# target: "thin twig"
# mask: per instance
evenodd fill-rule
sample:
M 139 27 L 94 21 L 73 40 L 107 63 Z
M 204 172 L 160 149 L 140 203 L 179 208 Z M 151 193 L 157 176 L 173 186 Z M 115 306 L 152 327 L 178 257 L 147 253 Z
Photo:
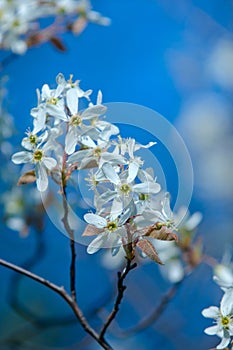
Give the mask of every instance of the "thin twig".
M 52 317 L 40 317 L 26 306 L 20 302 L 19 295 L 20 282 L 22 281 L 23 275 L 19 274 L 14 274 L 11 279 L 8 288 L 7 297 L 9 304 L 15 312 L 23 318 L 31 323 L 35 327 L 39 329 L 41 332 L 44 328 L 62 326 L 69 324 L 73 324 L 77 321 L 74 316 Z M 44 236 L 40 231 L 36 231 L 36 236 L 37 240 L 36 245 L 36 249 L 32 256 L 25 261 L 22 265 L 23 268 L 28 270 L 35 266 L 44 256 L 46 250 L 45 249 Z M 24 330 L 24 328 L 15 333 L 17 337 L 17 332 L 21 337 Z M 30 334 L 36 334 L 35 330 L 29 332 L 26 328 L 26 332 Z M 14 335 L 13 333 L 9 338 L 14 340 Z
M 113 350 L 111 346 L 102 338 L 101 339 L 96 331 L 89 325 L 82 312 L 78 305 L 62 286 L 59 286 L 35 274 L 20 267 L 2 259 L 0 259 L 0 265 L 1 265 L 21 274 L 26 276 L 31 279 L 47 287 L 55 292 L 61 296 L 67 303 L 71 308 L 79 321 L 83 329 L 89 334 L 101 345 L 103 349 L 108 350 Z
M 103 339 L 106 331 L 116 316 L 117 312 L 119 311 L 119 307 L 123 297 L 125 289 L 126 290 L 127 287 L 124 285 L 124 281 L 129 272 L 137 266 L 137 264 L 135 263 L 131 265 L 132 261 L 128 259 L 127 258 L 127 263 L 122 273 L 120 272 L 118 272 L 118 283 L 117 288 L 118 286 L 118 292 L 114 306 L 112 311 L 108 317 L 101 330 L 100 333 L 99 339 Z
M 78 321 L 74 316 L 63 316 L 62 318 L 48 317 L 38 318 L 38 316 L 32 314 L 29 309 L 24 309 L 19 303 L 20 311 L 20 315 L 29 321 L 30 321 L 30 324 L 25 325 L 22 327 L 11 333 L 4 339 L 0 340 L 0 349 L 2 345 L 11 345 L 20 346 L 24 341 L 32 338 L 38 335 L 46 329 L 53 328 L 60 326 L 64 326 L 73 325 Z M 112 297 L 112 293 L 108 294 L 103 302 L 102 300 L 101 305 L 97 308 L 91 309 L 85 313 L 89 316 L 87 317 L 92 319 L 109 301 Z M 88 334 L 70 348 L 68 349 L 79 349 L 83 348 L 93 340 Z M 19 276 L 24 277 L 20 274 L 16 274 L 16 276 Z M 97 301 L 96 303 L 98 306 L 99 304 Z M 34 327 L 32 330 L 32 326 Z
M 69 224 L 68 217 L 69 213 L 69 209 L 67 201 L 67 197 L 66 188 L 65 184 L 63 182 L 62 189 L 62 197 L 64 212 L 64 216 L 62 219 L 63 224 L 65 229 L 69 236 L 70 242 L 71 255 L 70 272 L 70 289 L 73 300 L 76 301 L 76 265 L 75 267 L 76 257 L 75 245 L 74 236 L 74 230 L 72 230 Z
M 20 56 L 14 53 L 11 53 L 4 58 L 2 60 L 0 63 L 0 72 L 4 70 L 12 61 L 19 57 Z
M 22 275 L 20 274 L 14 274 L 11 279 L 9 284 L 7 296 L 8 302 L 9 300 L 9 305 L 12 307 L 15 312 L 28 321 L 29 321 L 34 324 L 41 323 L 41 320 L 38 320 L 36 314 L 35 314 L 30 310 L 23 306 L 20 302 L 18 298 L 20 283 L 22 279 Z M 37 240 L 36 245 L 36 249 L 32 256 L 26 260 L 23 264 L 21 264 L 23 268 L 28 270 L 32 268 L 44 255 L 45 251 L 45 246 L 42 233 L 40 232 L 36 232 L 36 238 Z
M 139 323 L 131 328 L 120 332 L 119 336 L 124 338 L 134 334 L 142 331 L 153 324 L 160 318 L 162 314 L 166 309 L 169 303 L 175 295 L 176 294 L 179 287 L 183 281 L 185 279 L 182 279 L 182 280 L 178 282 L 171 286 L 169 290 L 167 292 L 162 298 L 159 304 L 153 312 Z

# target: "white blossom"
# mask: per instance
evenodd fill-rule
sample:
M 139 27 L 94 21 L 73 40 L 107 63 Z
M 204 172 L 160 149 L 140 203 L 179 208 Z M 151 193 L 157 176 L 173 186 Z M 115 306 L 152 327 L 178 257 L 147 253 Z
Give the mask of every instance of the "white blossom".
M 222 349 L 226 348 L 229 344 L 232 338 L 233 334 L 233 288 L 229 288 L 224 294 L 220 303 L 220 308 L 213 306 L 203 310 L 202 313 L 203 317 L 212 318 L 215 320 L 216 325 L 209 327 L 205 329 L 205 333 L 209 335 L 216 335 L 221 338 L 221 341 L 216 348 L 218 349 Z
M 68 155 L 72 154 L 75 150 L 78 141 L 78 137 L 82 135 L 87 129 L 83 129 L 83 122 L 92 119 L 97 118 L 101 115 L 106 111 L 106 107 L 99 105 L 90 106 L 82 112 L 79 111 L 79 100 L 78 93 L 76 89 L 69 89 L 66 94 L 67 102 L 67 106 L 69 110 L 70 114 L 68 122 L 69 124 L 68 130 L 65 141 L 65 150 Z
M 57 161 L 53 158 L 46 155 L 47 150 L 46 144 L 42 147 L 33 149 L 32 151 L 23 151 L 15 153 L 12 157 L 12 161 L 16 164 L 20 164 L 29 163 L 35 165 L 36 181 L 38 190 L 42 192 L 46 190 L 48 186 L 48 171 L 49 171 L 53 170 L 56 166 L 57 165 Z
M 0 0 L 0 48 L 8 49 L 17 54 L 24 54 L 31 44 L 30 41 L 34 34 L 42 33 L 44 34 L 38 35 L 38 43 L 49 40 L 59 29 L 54 26 L 52 28 L 46 27 L 41 30 L 39 20 L 43 17 L 49 17 L 53 16 L 59 18 L 60 26 L 63 24 L 63 28 L 67 30 L 65 24 L 68 17 L 71 24 L 71 31 L 78 34 L 83 31 L 88 22 L 92 22 L 102 25 L 108 25 L 111 21 L 99 13 L 92 10 L 90 0 L 65 0 L 49 1 L 27 0 Z

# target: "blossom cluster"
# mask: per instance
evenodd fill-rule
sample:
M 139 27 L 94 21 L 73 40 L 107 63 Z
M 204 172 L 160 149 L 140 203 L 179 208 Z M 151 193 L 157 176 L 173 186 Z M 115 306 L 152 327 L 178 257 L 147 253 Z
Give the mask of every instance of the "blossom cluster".
M 79 34 L 85 27 L 88 22 L 92 22 L 103 25 L 109 25 L 109 19 L 101 16 L 101 14 L 92 10 L 90 0 L 49 0 L 45 1 L 35 0 L 0 0 L 0 48 L 9 49 L 13 52 L 19 54 L 24 54 L 28 47 L 49 40 L 58 47 L 61 45 L 56 37 L 57 32 L 62 32 L 65 30 L 70 30 L 74 33 Z M 47 28 L 41 30 L 39 19 L 46 17 L 52 18 L 55 17 L 55 22 Z
M 57 85 L 53 90 L 46 84 L 42 87 L 41 91 L 37 90 L 38 100 L 37 106 L 30 111 L 33 119 L 33 128 L 26 131 L 26 135 L 21 143 L 25 150 L 15 153 L 12 157 L 12 161 L 16 164 L 29 164 L 33 166 L 19 179 L 19 184 L 36 181 L 38 190 L 42 192 L 47 190 L 50 177 L 63 190 L 74 172 L 84 169 L 91 169 L 87 181 L 94 193 L 94 205 L 96 209 L 96 213 L 88 213 L 83 217 L 88 224 L 83 234 L 85 236 L 98 236 L 88 245 L 88 253 L 94 253 L 102 247 L 111 247 L 113 256 L 123 247 L 128 258 L 132 258 L 137 247 L 142 253 L 158 263 L 162 263 L 152 242 L 156 239 L 168 241 L 177 240 L 177 236 L 173 231 L 177 229 L 170 206 L 170 195 L 162 190 L 151 168 L 144 168 L 144 161 L 137 154 L 137 150 L 153 147 L 157 142 L 150 142 L 144 145 L 138 143 L 132 138 L 122 139 L 117 126 L 105 120 L 104 115 L 107 109 L 102 103 L 102 94 L 99 90 L 96 103 L 91 102 L 91 90 L 84 91 L 80 88 L 79 81 L 73 81 L 72 76 L 67 81 L 62 74 L 58 74 L 56 79 Z
M 220 264 L 215 267 L 214 281 L 220 286 L 224 293 L 220 303 L 220 307 L 215 306 L 211 306 L 207 308 L 202 311 L 202 315 L 205 317 L 214 319 L 215 325 L 212 326 L 205 329 L 205 333 L 209 335 L 216 335 L 221 338 L 221 341 L 215 349 L 224 349 L 230 346 L 232 350 L 233 330 L 233 270 L 229 266 L 225 266 L 222 264 Z

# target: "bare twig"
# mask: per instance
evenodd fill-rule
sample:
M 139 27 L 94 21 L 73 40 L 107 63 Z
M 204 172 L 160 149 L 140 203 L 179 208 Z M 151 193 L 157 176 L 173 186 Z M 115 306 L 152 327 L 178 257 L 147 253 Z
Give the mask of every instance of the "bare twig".
M 176 293 L 179 286 L 180 286 L 181 282 L 177 282 L 179 283 L 176 283 L 172 286 L 170 288 L 167 292 L 162 298 L 159 305 L 158 306 L 149 316 L 145 318 L 139 323 L 135 326 L 129 329 L 122 332 L 122 336 L 125 337 L 142 331 L 153 324 L 160 318 L 162 314 L 165 310 L 168 304 L 172 299 Z
M 67 196 L 65 187 L 64 185 L 62 189 L 63 191 L 62 196 L 64 212 L 64 216 L 62 219 L 63 224 L 65 229 L 69 236 L 70 242 L 71 255 L 70 272 L 70 289 L 72 297 L 75 302 L 76 298 L 76 265 L 75 267 L 76 257 L 75 245 L 74 236 L 74 232 L 70 227 L 68 219 L 69 209 L 67 201 Z
M 74 316 L 59 317 L 40 317 L 26 306 L 20 302 L 19 296 L 19 291 L 20 283 L 22 280 L 23 275 L 19 274 L 14 274 L 11 279 L 9 285 L 7 295 L 8 300 L 10 305 L 16 313 L 26 320 L 30 322 L 33 326 L 43 330 L 44 328 L 60 326 L 61 325 L 73 324 L 77 321 Z M 39 230 L 36 234 L 37 241 L 36 242 L 36 249 L 32 256 L 27 259 L 22 265 L 23 268 L 29 270 L 40 261 L 43 257 L 46 251 L 44 241 L 44 236 Z M 30 334 L 36 333 L 36 331 L 28 331 L 23 329 L 18 332 L 20 336 L 26 332 Z M 14 338 L 14 334 L 9 337 L 12 339 Z M 16 334 L 17 337 L 17 331 Z
M 11 53 L 4 58 L 2 60 L 0 63 L 0 72 L 4 70 L 9 64 L 17 58 L 20 56 L 14 53 Z
M 127 263 L 122 273 L 120 272 L 118 272 L 118 282 L 117 289 L 118 287 L 118 292 L 114 306 L 112 311 L 108 317 L 101 330 L 100 333 L 99 339 L 103 339 L 106 332 L 111 323 L 114 319 L 115 318 L 118 311 L 119 311 L 119 307 L 123 297 L 124 293 L 125 289 L 126 291 L 126 286 L 124 285 L 124 281 L 129 272 L 137 266 L 136 262 L 131 265 L 132 261 L 129 259 L 127 259 Z
M 4 266 L 29 278 L 47 287 L 52 290 L 63 298 L 71 308 L 79 321 L 83 329 L 102 346 L 103 349 L 108 350 L 112 350 L 112 348 L 104 339 L 99 337 L 98 333 L 89 325 L 83 314 L 81 310 L 74 299 L 67 292 L 62 286 L 59 286 L 35 274 L 20 267 L 2 259 L 0 259 L 0 265 Z

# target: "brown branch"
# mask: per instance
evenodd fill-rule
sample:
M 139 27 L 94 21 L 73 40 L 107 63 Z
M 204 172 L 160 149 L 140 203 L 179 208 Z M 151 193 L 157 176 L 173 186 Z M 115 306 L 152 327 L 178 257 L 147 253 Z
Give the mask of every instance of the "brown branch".
M 184 279 L 182 279 L 182 280 L 178 282 L 171 286 L 169 290 L 167 292 L 162 298 L 158 306 L 148 317 L 144 318 L 141 322 L 129 329 L 124 331 L 120 332 L 120 336 L 124 338 L 144 330 L 148 327 L 150 326 L 158 320 L 161 316 L 164 311 L 165 311 L 168 304 L 172 299 L 175 295 L 177 291 L 179 286 L 180 286 Z
M 62 219 L 63 224 L 65 229 L 69 236 L 70 242 L 71 257 L 70 270 L 70 289 L 73 300 L 76 301 L 76 268 L 75 264 L 76 258 L 75 244 L 74 237 L 74 231 L 70 226 L 68 219 L 69 215 L 69 207 L 67 201 L 66 182 L 67 182 L 65 169 L 66 165 L 66 154 L 64 151 L 63 160 L 63 168 L 61 176 L 62 176 L 61 181 L 61 190 L 63 207 L 64 211 L 64 215 Z
M 83 314 L 81 310 L 74 299 L 67 292 L 62 286 L 59 286 L 35 274 L 20 267 L 2 259 L 0 259 L 0 265 L 1 265 L 21 274 L 47 287 L 52 290 L 63 298 L 71 308 L 79 321 L 83 329 L 102 346 L 103 349 L 108 350 L 113 350 L 111 346 L 102 338 L 100 338 L 98 334 L 88 323 Z
M 29 309 L 22 304 L 21 303 L 18 297 L 20 285 L 23 276 L 20 274 L 14 274 L 11 279 L 9 283 L 7 295 L 7 299 L 9 304 L 16 313 L 28 321 L 35 325 L 40 324 L 42 320 L 38 320 L 37 315 L 35 314 Z M 40 232 L 36 232 L 36 247 L 35 251 L 32 256 L 28 258 L 25 262 L 20 265 L 27 270 L 31 269 L 37 263 L 38 263 L 45 253 L 45 246 L 43 236 Z
M 67 197 L 66 192 L 64 186 L 62 196 L 64 212 L 64 216 L 62 219 L 63 224 L 65 229 L 69 236 L 70 242 L 71 257 L 70 270 L 70 289 L 72 297 L 75 302 L 76 299 L 76 268 L 75 264 L 76 258 L 75 244 L 74 237 L 74 232 L 71 228 L 69 224 L 68 218 L 69 210 L 68 204 L 66 199 Z
M 74 324 L 75 320 L 74 316 L 60 317 L 40 317 L 29 308 L 23 304 L 21 302 L 18 296 L 19 294 L 20 282 L 22 281 L 23 275 L 19 274 L 14 274 L 10 280 L 7 294 L 7 298 L 12 309 L 20 316 L 31 323 L 35 327 L 42 329 L 49 327 L 54 327 L 62 325 L 70 324 Z M 41 260 L 45 253 L 44 235 L 37 231 L 36 234 L 37 241 L 36 244 L 36 249 L 32 256 L 29 258 L 21 265 L 24 269 L 29 270 Z M 23 330 L 21 330 L 18 332 L 21 336 Z M 14 338 L 14 334 L 8 338 Z
M 8 65 L 17 58 L 20 56 L 14 53 L 11 53 L 4 58 L 2 60 L 0 63 L 0 72 L 4 70 L 6 68 L 7 68 Z
M 104 339 L 104 336 L 109 326 L 116 316 L 119 310 L 120 304 L 124 295 L 124 291 L 125 291 L 127 287 L 124 285 L 124 281 L 129 272 L 137 266 L 137 264 L 135 263 L 131 265 L 132 260 L 127 259 L 127 263 L 122 273 L 120 272 L 118 272 L 118 282 L 117 289 L 118 287 L 118 292 L 114 306 L 112 311 L 108 317 L 102 328 L 100 332 L 99 339 Z

